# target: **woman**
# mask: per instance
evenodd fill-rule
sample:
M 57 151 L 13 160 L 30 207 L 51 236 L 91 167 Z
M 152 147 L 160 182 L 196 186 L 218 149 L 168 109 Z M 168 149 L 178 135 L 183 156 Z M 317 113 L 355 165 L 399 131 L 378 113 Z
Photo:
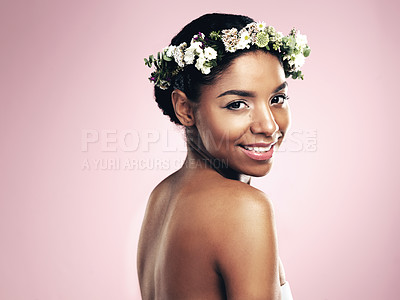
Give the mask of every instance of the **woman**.
M 279 257 L 272 203 L 262 191 L 250 186 L 251 176 L 264 176 L 270 171 L 274 154 L 282 142 L 290 124 L 286 77 L 303 78 L 300 68 L 310 51 L 305 36 L 293 30 L 286 37 L 272 27 L 244 16 L 220 14 L 207 14 L 193 21 L 183 28 L 157 57 L 150 56 L 145 64 L 156 67 L 150 78 L 155 85 L 155 95 L 158 105 L 173 122 L 185 128 L 188 152 L 183 166 L 156 186 L 150 196 L 140 236 L 138 251 L 138 274 L 143 299 L 293 299 Z

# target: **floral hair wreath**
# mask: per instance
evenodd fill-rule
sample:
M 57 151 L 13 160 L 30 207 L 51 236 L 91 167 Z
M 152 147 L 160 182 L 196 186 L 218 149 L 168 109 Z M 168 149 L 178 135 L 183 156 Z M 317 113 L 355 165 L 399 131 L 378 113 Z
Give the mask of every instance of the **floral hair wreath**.
M 200 32 L 192 37 L 189 48 L 185 41 L 179 45 L 170 45 L 157 54 L 157 59 L 152 55 L 144 59 L 146 65 L 151 68 L 154 64 L 155 70 L 151 74 L 149 80 L 158 87 L 165 90 L 169 88 L 171 84 L 171 78 L 183 70 L 185 66 L 194 64 L 196 68 L 204 74 L 209 74 L 213 66 L 214 68 L 227 52 L 231 53 L 254 46 L 260 49 L 264 48 L 272 53 L 277 54 L 281 59 L 285 73 L 285 77 L 292 76 L 293 79 L 303 79 L 303 75 L 300 69 L 309 55 L 311 50 L 307 44 L 307 37 L 293 28 L 287 36 L 283 36 L 281 32 L 276 31 L 274 27 L 270 26 L 266 26 L 264 22 L 252 22 L 239 31 L 235 28 L 227 29 L 218 32 L 214 31 L 207 37 Z

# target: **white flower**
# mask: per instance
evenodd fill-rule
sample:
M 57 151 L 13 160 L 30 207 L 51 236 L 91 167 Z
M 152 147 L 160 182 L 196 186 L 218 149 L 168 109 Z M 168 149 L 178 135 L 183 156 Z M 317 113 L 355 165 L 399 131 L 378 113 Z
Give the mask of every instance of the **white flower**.
M 224 44 L 225 48 L 226 51 L 231 52 L 235 52 L 237 48 L 238 38 L 238 32 L 236 28 L 231 28 L 233 29 L 222 30 L 222 34 L 221 38 Z
M 304 48 L 307 44 L 307 36 L 305 35 L 300 34 L 300 32 L 298 32 L 296 36 L 296 43 L 302 48 Z
M 195 55 L 195 49 L 190 47 L 189 48 L 185 50 L 184 56 L 184 60 L 186 64 L 192 64 L 194 63 Z
M 203 48 L 200 48 L 204 45 L 200 42 L 193 42 L 193 41 L 190 43 L 190 47 L 189 48 L 196 50 L 197 54 L 199 54 L 203 52 Z
M 210 73 L 211 69 L 210 67 L 207 67 L 203 65 L 202 69 L 201 67 L 201 71 L 203 74 L 207 74 L 206 75 Z
M 167 56 L 172 58 L 173 57 L 176 46 L 172 45 L 169 46 L 165 48 L 164 47 L 164 51 L 166 48 L 166 54 Z
M 258 30 L 261 31 L 265 29 L 266 25 L 266 23 L 264 22 L 257 22 L 256 25 Z
M 204 55 L 205 54 L 201 54 L 198 58 L 196 62 L 195 67 L 199 70 L 204 74 L 209 74 L 211 69 L 210 67 L 206 66 L 205 67 L 205 62 L 206 64 L 207 60 Z
M 272 26 L 268 26 L 267 29 L 268 34 L 274 36 L 276 33 L 276 31 L 274 27 Z
M 298 69 L 303 66 L 305 62 L 305 58 L 303 54 L 301 53 L 299 54 L 297 54 L 294 58 L 294 64 L 296 68 L 297 69 Z
M 240 39 L 237 45 L 237 49 L 243 49 L 247 48 L 247 50 L 250 46 L 251 40 L 251 38 L 248 32 L 248 31 L 244 30 L 240 32 Z
M 227 48 L 225 50 L 228 52 L 234 53 L 237 49 L 237 45 L 233 46 L 234 45 L 228 45 L 224 46 Z
M 206 62 L 206 58 L 205 58 L 204 54 L 201 54 L 196 61 L 195 67 L 199 70 L 201 70 L 201 67 L 202 69 L 205 62 Z
M 179 67 L 183 67 L 185 66 L 184 59 L 184 51 L 187 45 L 184 41 L 183 43 L 182 43 L 174 49 L 174 53 L 173 54 L 175 62 L 177 63 Z
M 216 59 L 217 57 L 217 51 L 216 51 L 212 48 L 210 47 L 206 47 L 204 50 L 204 55 L 206 59 L 211 60 Z

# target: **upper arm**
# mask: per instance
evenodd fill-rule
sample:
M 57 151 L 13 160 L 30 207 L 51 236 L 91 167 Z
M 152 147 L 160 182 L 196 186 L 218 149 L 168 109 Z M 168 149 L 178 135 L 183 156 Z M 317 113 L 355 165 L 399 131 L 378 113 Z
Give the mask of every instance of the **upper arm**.
M 224 280 L 227 295 L 228 299 L 280 299 L 279 276 L 279 264 L 277 246 L 275 225 L 272 205 L 263 193 L 258 193 L 245 194 L 246 200 L 243 195 L 238 195 L 232 200 L 232 205 L 219 220 L 216 229 L 218 238 L 216 252 L 216 262 L 217 268 Z

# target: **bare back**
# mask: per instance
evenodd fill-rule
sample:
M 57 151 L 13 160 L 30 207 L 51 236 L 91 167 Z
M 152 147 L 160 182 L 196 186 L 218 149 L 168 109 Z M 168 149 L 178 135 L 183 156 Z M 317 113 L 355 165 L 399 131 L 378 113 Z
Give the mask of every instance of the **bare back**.
M 241 182 L 227 179 L 212 170 L 202 170 L 201 172 L 186 174 L 174 173 L 161 182 L 153 191 L 149 200 L 139 242 L 138 255 L 138 272 L 143 300 L 154 299 L 227 299 L 226 288 L 218 256 L 229 257 L 230 253 L 222 254 L 224 250 L 219 250 L 230 243 L 224 240 L 225 236 L 233 236 L 223 228 L 229 223 L 225 217 L 233 214 L 239 204 L 232 199 L 239 198 L 244 199 L 239 195 L 245 195 L 258 190 Z

